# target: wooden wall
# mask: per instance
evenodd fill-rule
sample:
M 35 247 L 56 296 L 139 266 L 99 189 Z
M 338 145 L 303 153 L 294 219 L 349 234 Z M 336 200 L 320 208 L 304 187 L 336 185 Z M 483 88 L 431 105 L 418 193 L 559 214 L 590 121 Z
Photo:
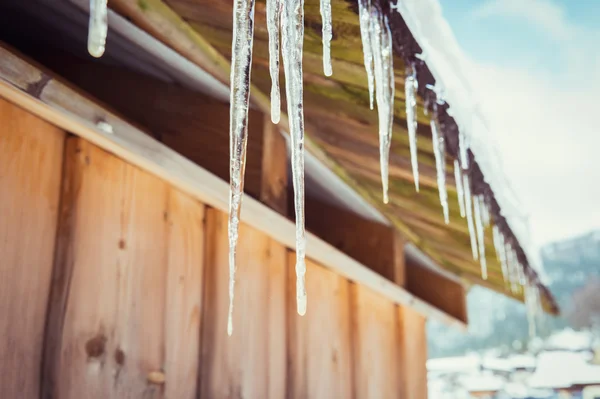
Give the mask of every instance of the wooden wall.
M 241 226 L 233 337 L 226 335 L 227 301 L 227 216 L 170 187 L 167 183 L 90 144 L 48 124 L 0 98 L 0 338 L 0 398 L 108 398 L 325 398 L 426 398 L 424 318 L 336 274 L 312 261 L 308 261 L 307 286 L 309 297 L 307 316 L 301 317 L 295 313 L 294 255 L 291 251 L 251 227 Z

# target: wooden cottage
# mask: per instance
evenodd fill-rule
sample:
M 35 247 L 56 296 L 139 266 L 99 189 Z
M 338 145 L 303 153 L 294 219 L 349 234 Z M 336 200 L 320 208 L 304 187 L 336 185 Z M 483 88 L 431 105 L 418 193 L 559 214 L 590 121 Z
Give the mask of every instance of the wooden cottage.
M 305 76 L 307 265 L 308 312 L 302 317 L 295 312 L 295 229 L 291 210 L 286 119 L 274 126 L 269 119 L 264 3 L 257 3 L 253 80 L 244 204 L 240 234 L 233 337 L 226 336 L 228 260 L 227 216 L 229 196 L 229 54 L 231 50 L 231 0 L 110 0 L 108 41 L 104 57 L 94 60 L 86 51 L 88 11 L 87 0 L 1 0 L 0 11 L 0 399 L 167 398 L 427 398 L 425 320 L 432 318 L 461 329 L 467 325 L 465 294 L 470 285 L 479 284 L 521 299 L 524 291 L 509 289 L 494 254 L 490 230 L 486 232 L 488 279 L 481 279 L 479 263 L 472 259 L 466 222 L 459 215 L 452 173 L 447 176 L 451 223 L 444 224 L 438 197 L 429 128 L 418 129 L 422 190 L 414 193 L 402 106 L 396 106 L 390 172 L 390 204 L 382 205 L 378 169 L 376 113 L 369 109 L 355 1 L 334 1 L 333 76 L 326 79 L 321 73 L 318 2 L 306 0 Z M 383 4 L 393 26 L 397 85 L 402 83 L 405 64 L 419 49 L 403 19 Z M 418 119 L 422 127 L 429 123 L 424 111 L 425 88 L 433 79 L 424 62 L 418 64 L 420 89 Z M 556 312 L 556 306 L 518 246 L 525 273 L 541 288 L 545 309 Z M 456 152 L 456 124 L 444 113 L 449 165 Z M 486 181 L 474 160 L 472 181 Z M 403 90 L 396 90 L 397 105 L 403 103 Z

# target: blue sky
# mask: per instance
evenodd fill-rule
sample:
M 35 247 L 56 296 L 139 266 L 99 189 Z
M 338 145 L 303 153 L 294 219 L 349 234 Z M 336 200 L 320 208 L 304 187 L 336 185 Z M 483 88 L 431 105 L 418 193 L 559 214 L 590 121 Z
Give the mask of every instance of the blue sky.
M 491 124 L 492 133 L 497 141 L 505 172 L 529 214 L 534 243 L 539 245 L 600 227 L 600 0 L 440 0 L 444 13 L 469 63 L 469 75 Z

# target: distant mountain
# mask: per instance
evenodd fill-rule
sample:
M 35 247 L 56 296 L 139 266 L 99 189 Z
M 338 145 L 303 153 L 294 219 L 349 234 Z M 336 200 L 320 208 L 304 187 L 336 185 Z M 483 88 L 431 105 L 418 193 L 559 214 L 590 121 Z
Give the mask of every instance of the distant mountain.
M 464 334 L 454 329 L 433 321 L 428 322 L 429 354 L 430 358 L 461 355 L 467 352 L 490 348 L 498 348 L 506 352 L 510 352 L 521 349 L 528 341 L 528 327 L 525 307 L 520 303 L 502 295 L 480 287 L 473 287 L 468 294 L 467 303 L 470 323 L 468 333 Z M 587 234 L 544 246 L 541 250 L 543 269 L 549 287 L 564 314 L 570 310 L 573 293 L 582 288 L 591 278 L 600 276 L 600 230 Z M 564 317 L 557 318 L 546 316 L 539 328 L 539 335 L 545 336 L 568 325 Z

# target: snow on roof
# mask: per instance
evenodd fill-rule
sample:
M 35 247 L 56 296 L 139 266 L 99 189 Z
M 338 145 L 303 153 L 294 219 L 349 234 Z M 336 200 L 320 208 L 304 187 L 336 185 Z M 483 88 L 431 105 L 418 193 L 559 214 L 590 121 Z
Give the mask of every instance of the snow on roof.
M 427 360 L 427 368 L 428 372 L 441 373 L 470 373 L 479 370 L 480 364 L 480 358 L 476 355 L 466 355 L 468 356 L 441 358 L 431 359 Z
M 485 369 L 491 370 L 508 372 L 513 370 L 513 366 L 510 360 L 506 358 L 492 357 L 485 357 L 482 361 L 482 367 Z
M 529 387 L 522 383 L 511 382 L 507 384 L 504 388 L 504 392 L 508 394 L 510 398 L 514 399 L 529 398 L 541 398 L 545 399 L 553 397 L 553 389 L 543 389 L 533 388 Z
M 534 355 L 528 354 L 516 354 L 509 357 L 508 361 L 511 365 L 513 369 L 522 368 L 531 369 L 535 369 L 538 361 Z
M 549 351 L 538 354 L 538 366 L 536 370 L 529 380 L 529 386 L 536 388 L 565 388 L 579 384 L 583 385 L 600 383 L 600 365 L 590 364 L 584 354 L 565 351 Z
M 580 332 L 570 329 L 564 329 L 550 336 L 547 340 L 545 345 L 547 349 L 558 349 L 574 351 L 591 349 L 593 336 L 588 332 Z
M 484 373 L 471 374 L 463 377 L 460 380 L 463 386 L 470 392 L 484 392 L 497 391 L 502 390 L 506 383 L 506 380 L 503 378 L 498 376 L 491 373 L 482 372 Z
M 520 210 L 524 208 L 511 188 L 503 172 L 502 163 L 496 149 L 495 141 L 490 133 L 487 119 L 478 103 L 477 95 L 471 87 L 465 72 L 473 69 L 459 45 L 448 23 L 443 16 L 441 7 L 438 0 L 398 0 L 396 8 L 400 13 L 415 39 L 423 51 L 420 57 L 425 61 L 450 107 L 447 113 L 454 118 L 461 132 L 465 134 L 469 145 L 484 176 L 485 181 L 489 184 L 500 207 L 502 213 L 526 255 L 532 268 L 538 272 L 541 264 L 537 251 L 532 251 L 526 215 Z

